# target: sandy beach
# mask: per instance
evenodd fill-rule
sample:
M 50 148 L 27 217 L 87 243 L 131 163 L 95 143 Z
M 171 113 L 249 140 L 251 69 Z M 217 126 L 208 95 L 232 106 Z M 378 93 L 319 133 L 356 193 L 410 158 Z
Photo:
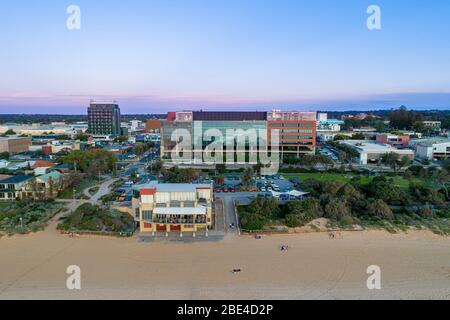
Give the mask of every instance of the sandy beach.
M 0 238 L 0 299 L 450 299 L 450 238 L 441 237 L 424 231 L 392 235 L 383 231 L 351 232 L 343 233 L 343 239 L 330 240 L 326 234 L 321 233 L 263 237 L 262 241 L 249 237 L 230 236 L 219 242 L 187 243 L 140 243 L 137 237 L 123 239 L 94 237 L 70 238 L 48 230 L 39 234 Z M 70 265 L 79 265 L 82 273 L 82 289 L 71 291 L 66 288 L 66 268 Z M 368 290 L 366 285 L 367 275 L 366 270 L 369 265 L 379 265 L 382 272 L 382 290 Z M 289 244 L 289 251 L 282 253 L 279 249 L 280 244 Z M 243 271 L 237 275 L 230 272 L 233 268 L 239 268 Z

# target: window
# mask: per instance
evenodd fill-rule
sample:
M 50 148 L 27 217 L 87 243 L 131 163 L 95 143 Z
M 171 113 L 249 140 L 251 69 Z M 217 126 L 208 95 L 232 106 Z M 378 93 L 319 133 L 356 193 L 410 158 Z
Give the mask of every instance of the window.
M 135 218 L 139 219 L 140 217 L 140 210 L 141 209 L 137 208 L 135 210 Z
M 143 210 L 142 212 L 142 216 L 143 220 L 146 220 L 151 221 L 152 219 L 152 211 L 148 210 Z

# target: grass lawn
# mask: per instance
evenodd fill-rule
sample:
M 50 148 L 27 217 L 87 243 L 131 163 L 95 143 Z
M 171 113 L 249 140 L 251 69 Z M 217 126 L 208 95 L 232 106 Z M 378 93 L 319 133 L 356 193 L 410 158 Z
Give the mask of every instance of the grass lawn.
M 305 180 L 312 179 L 320 181 L 340 181 L 346 183 L 350 181 L 354 177 L 360 177 L 362 183 L 365 184 L 369 183 L 374 177 L 369 177 L 362 175 L 347 174 L 331 173 L 306 173 L 290 174 L 292 173 L 284 174 L 282 173 L 283 176 L 288 179 L 298 179 Z M 409 187 L 410 182 L 402 177 L 393 177 L 395 184 L 400 187 L 405 188 Z M 419 179 L 414 179 L 412 180 L 419 183 L 423 183 L 423 181 Z

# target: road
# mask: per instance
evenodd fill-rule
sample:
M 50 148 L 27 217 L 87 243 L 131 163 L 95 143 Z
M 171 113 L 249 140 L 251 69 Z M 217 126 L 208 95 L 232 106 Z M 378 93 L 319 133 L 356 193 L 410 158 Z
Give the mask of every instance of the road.
M 256 195 L 255 193 L 245 192 L 241 192 L 239 193 L 217 194 L 215 196 L 223 201 L 223 216 L 225 220 L 225 228 L 227 233 L 236 235 L 239 234 L 239 225 L 234 203 L 237 202 L 243 204 L 249 204 Z M 234 224 L 235 228 L 230 228 L 230 224 Z M 219 217 L 219 224 L 224 222 Z M 221 211 L 221 208 L 218 210 Z

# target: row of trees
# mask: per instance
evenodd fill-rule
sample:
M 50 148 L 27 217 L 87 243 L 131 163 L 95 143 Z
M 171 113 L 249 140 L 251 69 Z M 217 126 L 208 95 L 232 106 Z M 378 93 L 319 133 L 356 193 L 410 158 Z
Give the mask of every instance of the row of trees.
M 260 230 L 272 222 L 283 220 L 287 226 L 292 227 L 302 226 L 319 217 L 323 217 L 345 225 L 349 225 L 362 221 L 392 221 L 405 212 L 395 210 L 417 207 L 414 213 L 426 218 L 432 217 L 433 213 L 431 206 L 440 207 L 446 210 L 446 192 L 444 188 L 431 187 L 424 184 L 416 184 L 412 183 L 408 189 L 401 188 L 396 186 L 393 179 L 382 176 L 374 178 L 371 182 L 364 184 L 357 178 L 352 179 L 348 184 L 341 181 L 326 181 L 308 180 L 302 183 L 302 188 L 310 193 L 309 199 L 303 202 L 297 201 L 291 202 L 281 207 L 276 199 L 255 199 L 249 206 L 243 207 L 240 210 L 242 228 L 246 230 Z
M 79 150 L 74 150 L 70 152 L 67 156 L 63 156 L 61 160 L 64 163 L 72 165 L 75 170 L 86 174 L 89 178 L 93 178 L 101 174 L 110 173 L 115 171 L 115 166 L 117 159 L 112 153 L 102 149 L 90 149 L 85 151 Z
M 393 128 L 401 130 L 410 130 L 423 131 L 424 128 L 423 123 L 424 119 L 422 115 L 416 112 L 407 110 L 406 106 L 401 106 L 399 109 L 391 111 L 389 115 L 390 124 Z

